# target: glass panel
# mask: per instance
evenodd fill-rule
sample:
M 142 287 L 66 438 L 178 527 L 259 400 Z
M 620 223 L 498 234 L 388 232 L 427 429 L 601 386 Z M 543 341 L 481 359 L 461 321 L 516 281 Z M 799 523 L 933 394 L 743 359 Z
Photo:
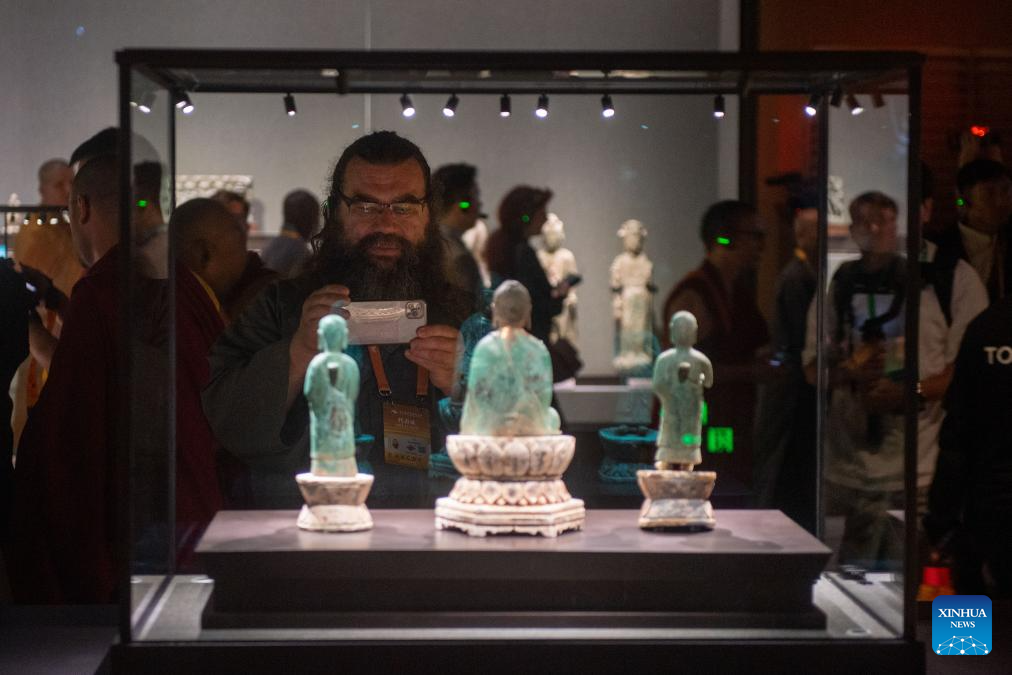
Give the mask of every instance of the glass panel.
M 166 222 L 172 206 L 170 115 L 176 114 L 166 91 L 142 75 L 133 72 L 132 81 L 130 177 L 131 181 L 130 220 L 132 229 L 130 278 L 128 292 L 130 378 L 127 382 L 131 421 L 129 444 L 132 465 L 130 574 L 135 626 L 165 575 L 173 573 L 176 560 L 174 537 L 175 494 L 172 487 L 175 468 L 173 416 L 172 305 L 169 281 L 169 240 Z
M 367 535 L 313 535 L 295 529 L 296 512 L 304 502 L 293 477 L 309 463 L 304 401 L 292 425 L 260 434 L 266 403 L 241 385 L 209 393 L 235 412 L 219 438 L 240 465 L 226 480 L 219 501 L 198 514 L 189 462 L 207 458 L 188 424 L 201 417 L 199 377 L 189 372 L 195 315 L 183 293 L 215 298 L 191 273 L 168 274 L 168 251 L 152 252 L 169 210 L 176 179 L 189 197 L 210 196 L 219 187 L 244 189 L 260 227 L 248 244 L 255 250 L 271 244 L 286 191 L 302 185 L 327 197 L 330 181 L 319 179 L 347 142 L 374 128 L 394 129 L 418 142 L 434 167 L 463 158 L 477 164 L 490 230 L 498 224 L 496 205 L 517 182 L 548 186 L 557 192 L 551 210 L 570 224 L 568 245 L 581 261 L 580 336 L 588 377 L 554 390 L 578 443 L 575 460 L 566 474 L 567 487 L 591 509 L 621 508 L 620 537 L 641 537 L 634 511 L 642 502 L 634 471 L 649 466 L 656 446 L 622 430 L 600 431 L 621 422 L 650 425 L 653 402 L 649 379 L 618 378 L 615 371 L 613 289 L 608 267 L 626 244 L 615 233 L 631 217 L 646 223 L 657 294 L 647 312 L 659 337 L 671 312 L 660 309 L 672 288 L 714 248 L 758 262 L 763 233 L 747 218 L 701 242 L 699 220 L 720 193 L 717 171 L 700 171 L 720 146 L 714 120 L 712 97 L 616 96 L 616 119 L 602 118 L 599 96 L 553 97 L 548 120 L 534 117 L 535 96 L 514 96 L 512 119 L 499 118 L 498 97 L 462 96 L 458 114 L 451 120 L 439 114 L 445 97 L 417 94 L 418 118 L 403 117 L 397 95 L 298 96 L 298 116 L 285 116 L 282 95 L 201 95 L 199 113 L 187 117 L 157 91 L 150 113 L 133 108 L 132 219 L 135 235 L 131 359 L 133 552 L 135 637 L 154 640 L 334 637 L 353 622 L 334 599 L 350 591 L 351 568 L 307 582 L 291 569 L 218 567 L 213 581 L 192 564 L 192 549 L 216 505 L 285 511 L 232 513 L 236 533 L 219 531 L 208 560 L 226 549 L 254 557 L 275 546 L 273 561 L 314 546 L 329 556 L 346 542 L 369 547 L 426 546 L 461 557 L 484 546 L 522 551 L 554 549 L 542 538 L 468 540 L 464 535 L 430 531 L 433 500 L 449 493 L 456 473 L 448 461 L 425 470 L 393 465 L 379 440 L 359 437 L 359 469 L 377 477 L 369 503 L 378 522 L 384 509 L 412 507 L 413 515 Z M 902 620 L 903 420 L 895 395 L 904 379 L 904 244 L 906 201 L 906 99 L 887 95 L 885 105 L 854 117 L 846 107 L 829 112 L 830 233 L 826 268 L 833 290 L 822 306 L 823 340 L 816 337 L 817 308 L 795 307 L 808 325 L 808 344 L 794 356 L 799 379 L 824 347 L 826 373 L 822 491 L 828 515 L 822 532 L 834 555 L 827 574 L 815 584 L 815 604 L 830 620 L 813 611 L 793 626 L 796 638 L 898 635 Z M 726 536 L 734 507 L 780 507 L 757 500 L 752 426 L 765 421 L 754 391 L 756 369 L 735 395 L 707 397 L 698 470 L 717 469 L 717 539 L 768 555 L 772 535 Z M 703 347 L 716 362 L 728 353 L 744 353 L 743 361 L 718 363 L 716 381 L 727 384 L 764 346 L 745 315 L 737 310 L 724 342 Z M 314 634 L 267 613 L 254 631 L 255 614 L 274 601 L 270 611 L 333 609 Z M 828 554 L 817 540 L 772 512 L 757 517 L 784 522 L 815 567 Z M 734 289 L 754 299 L 781 270 L 774 264 L 772 273 L 747 268 Z M 861 226 L 850 230 L 848 203 L 871 188 L 889 195 L 861 200 Z M 556 595 L 557 609 L 588 609 L 594 596 Z M 243 380 L 255 388 L 279 365 L 259 361 Z M 173 172 L 170 116 L 180 125 L 180 171 Z M 376 596 L 398 610 L 401 599 L 374 579 Z M 796 522 L 815 530 L 814 496 Z M 362 372 L 370 371 L 370 357 L 361 348 L 349 350 Z M 139 101 L 152 84 L 136 74 L 134 97 Z M 437 588 L 417 610 L 442 608 Z M 260 356 L 285 341 L 275 335 L 257 348 Z M 364 377 L 361 396 L 375 396 L 375 381 Z M 201 614 L 215 584 L 217 606 Z M 805 606 L 808 588 L 804 585 L 791 596 Z M 639 549 L 622 538 L 617 555 Z M 255 137 L 278 143 L 273 148 L 247 142 Z M 691 541 L 673 537 L 653 537 L 651 543 Z M 263 593 L 246 597 L 250 578 Z M 712 601 L 739 602 L 733 592 Z M 779 626 L 758 637 L 782 637 Z M 670 636 L 691 635 L 677 626 Z M 489 602 L 509 602 L 489 592 Z M 267 338 L 245 332 L 251 342 Z M 230 119 L 217 127 L 206 120 Z
M 847 593 L 857 597 L 897 634 L 902 631 L 904 538 L 904 458 L 905 448 L 904 381 L 916 376 L 904 368 L 906 300 L 906 210 L 920 206 L 907 204 L 908 118 L 906 96 L 886 96 L 882 107 L 872 105 L 872 97 L 847 95 L 840 107 L 829 107 L 828 221 L 829 225 L 827 272 L 829 284 L 823 304 L 825 360 L 823 403 L 823 494 L 825 510 L 824 540 L 834 551 L 829 577 Z M 938 323 L 926 324 L 922 311 L 920 357 L 923 378 L 924 368 L 945 367 L 941 354 L 931 354 L 925 333 Z M 937 444 L 937 416 L 928 411 L 920 418 L 921 443 Z M 815 306 L 809 319 L 808 363 L 815 358 Z

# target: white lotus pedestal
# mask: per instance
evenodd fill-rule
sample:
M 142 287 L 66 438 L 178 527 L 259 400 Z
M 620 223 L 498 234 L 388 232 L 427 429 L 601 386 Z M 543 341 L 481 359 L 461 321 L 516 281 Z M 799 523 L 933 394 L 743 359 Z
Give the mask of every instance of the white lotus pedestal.
M 452 435 L 447 438 L 447 451 L 455 467 L 461 474 L 449 496 L 437 500 L 435 511 L 436 529 L 459 529 L 472 536 L 483 537 L 489 534 L 518 533 L 554 537 L 566 531 L 581 529 L 585 519 L 584 502 L 570 495 L 561 477 L 573 458 L 576 438 L 564 435 L 518 437 L 497 437 L 462 435 Z
M 308 472 L 296 475 L 296 479 L 306 503 L 301 509 L 297 522 L 298 527 L 305 530 L 329 532 L 351 532 L 371 529 L 374 523 L 365 502 L 374 481 L 373 475 L 359 473 L 352 477 L 340 477 L 318 476 Z
M 637 472 L 637 481 L 645 497 L 638 520 L 639 527 L 645 529 L 677 528 L 688 529 L 713 529 L 716 523 L 709 497 L 712 492 L 716 478 L 716 472 L 705 471 L 641 470 Z

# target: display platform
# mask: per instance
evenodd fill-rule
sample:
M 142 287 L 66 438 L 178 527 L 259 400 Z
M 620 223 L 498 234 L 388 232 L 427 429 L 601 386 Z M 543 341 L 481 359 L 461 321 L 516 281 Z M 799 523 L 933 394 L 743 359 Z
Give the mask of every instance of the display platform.
M 615 378 L 615 382 L 601 382 L 585 383 L 580 380 L 568 380 L 554 384 L 554 392 L 562 415 L 569 429 L 575 431 L 587 429 L 595 431 L 602 426 L 610 424 L 650 424 L 654 399 L 651 380 L 647 378 L 632 378 L 626 383 L 621 383 Z
M 204 613 L 204 628 L 322 626 L 341 623 L 341 615 L 371 613 L 371 621 L 382 620 L 382 615 L 409 612 L 539 614 L 551 624 L 564 612 L 567 622 L 607 625 L 614 621 L 671 626 L 825 628 L 825 615 L 814 606 L 812 589 L 830 556 L 830 550 L 778 511 L 718 511 L 715 531 L 694 533 L 640 531 L 635 510 L 589 510 L 583 530 L 555 538 L 498 536 L 476 539 L 456 532 L 434 530 L 432 510 L 375 510 L 372 531 L 332 535 L 298 530 L 295 511 L 227 511 L 218 513 L 196 551 L 215 587 Z

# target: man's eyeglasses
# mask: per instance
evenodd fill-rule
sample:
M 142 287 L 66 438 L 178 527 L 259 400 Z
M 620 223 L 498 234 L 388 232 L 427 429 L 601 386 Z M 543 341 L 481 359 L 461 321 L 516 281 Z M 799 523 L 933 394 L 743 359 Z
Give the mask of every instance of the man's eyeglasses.
M 405 219 L 420 216 L 427 203 L 424 198 L 400 201 L 392 203 L 385 203 L 375 202 L 349 197 L 341 193 L 333 195 L 344 202 L 353 216 L 361 218 L 375 219 L 381 216 L 384 211 L 389 210 L 395 219 Z M 324 216 L 329 217 L 330 201 L 329 199 L 323 203 Z

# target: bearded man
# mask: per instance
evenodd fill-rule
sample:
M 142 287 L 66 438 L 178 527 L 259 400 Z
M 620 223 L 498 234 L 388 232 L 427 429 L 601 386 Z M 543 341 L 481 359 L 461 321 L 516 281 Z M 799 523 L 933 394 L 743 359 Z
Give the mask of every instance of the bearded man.
M 435 401 L 451 392 L 459 324 L 472 310 L 472 299 L 448 279 L 443 247 L 432 212 L 429 165 L 418 146 L 392 132 L 381 131 L 359 138 L 346 149 L 336 164 L 325 209 L 325 225 L 314 241 L 314 254 L 302 276 L 269 285 L 216 342 L 210 354 L 211 382 L 203 393 L 204 409 L 219 442 L 248 467 L 250 506 L 261 508 L 294 508 L 302 503 L 293 475 L 309 467 L 308 407 L 302 391 L 306 368 L 317 351 L 317 324 L 322 317 L 352 302 L 425 299 L 428 307 L 428 322 L 409 344 L 354 346 L 347 351 L 358 363 L 362 382 L 356 408 L 357 432 L 376 438 L 369 458 L 377 477 L 371 500 L 386 506 L 417 507 L 431 505 L 424 465 L 431 448 L 442 447 L 443 435 Z M 411 430 L 402 428 L 407 417 Z

